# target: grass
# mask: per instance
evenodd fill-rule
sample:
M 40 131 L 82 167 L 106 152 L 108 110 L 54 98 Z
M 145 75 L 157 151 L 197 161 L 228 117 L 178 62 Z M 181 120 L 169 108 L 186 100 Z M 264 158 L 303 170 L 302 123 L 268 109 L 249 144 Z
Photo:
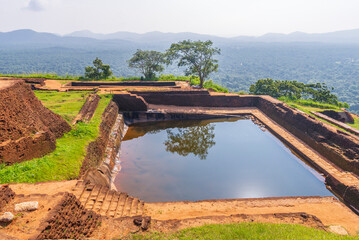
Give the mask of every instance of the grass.
M 334 105 L 322 103 L 314 102 L 310 100 L 299 100 L 293 101 L 288 99 L 282 98 L 278 99 L 282 101 L 283 101 L 292 107 L 302 111 L 314 117 L 319 120 L 337 128 L 345 132 L 349 132 L 348 131 L 323 119 L 318 117 L 311 113 L 311 111 L 319 112 L 322 111 L 328 110 L 341 111 L 340 107 Z M 359 117 L 354 116 L 354 120 L 355 120 L 354 124 L 346 124 L 354 128 L 359 129 Z
M 80 110 L 90 92 L 60 92 L 38 91 L 34 91 L 36 96 L 41 100 L 45 107 L 49 108 L 49 109 L 58 114 L 63 118 L 69 123 L 74 119 Z
M 140 234 L 133 234 L 124 239 L 150 239 L 154 240 L 169 239 L 175 240 L 204 239 L 228 240 L 237 239 L 264 239 L 262 240 L 293 239 L 321 239 L 332 240 L 359 239 L 358 237 L 342 236 L 299 225 L 291 224 L 279 224 L 257 223 L 241 223 L 237 224 L 213 225 L 202 226 L 202 227 L 191 228 L 168 234 L 155 232 L 142 235 Z
M 347 124 L 350 126 L 354 128 L 359 129 L 359 117 L 355 116 L 354 117 L 354 123 L 352 124 Z
M 317 102 L 309 99 L 309 100 L 302 99 L 294 100 L 287 98 L 282 97 L 278 99 L 281 101 L 287 102 L 285 103 L 297 104 L 301 106 L 306 106 L 304 107 L 310 108 L 324 110 L 335 110 L 340 111 L 341 109 L 341 107 L 336 105 L 325 103 Z
M 0 183 L 17 183 L 21 182 L 28 183 L 32 183 L 44 181 L 51 181 L 70 180 L 75 178 L 78 176 L 82 163 L 82 161 L 86 153 L 86 147 L 90 142 L 95 140 L 98 135 L 99 127 L 101 122 L 102 114 L 112 97 L 111 95 L 101 95 L 101 99 L 93 117 L 89 123 L 79 123 L 69 132 L 65 134 L 62 138 L 57 140 L 56 149 L 54 152 L 50 153 L 43 157 L 5 167 L 4 165 L 0 166 Z M 53 96 L 45 101 L 45 105 L 51 102 L 59 96 Z M 55 93 L 60 95 L 63 93 Z
M 43 78 L 47 79 L 64 80 L 76 80 L 80 77 L 78 76 L 70 75 L 68 74 L 64 76 L 60 76 L 55 73 L 31 73 L 27 74 L 0 74 L 0 77 L 8 77 L 27 78 Z

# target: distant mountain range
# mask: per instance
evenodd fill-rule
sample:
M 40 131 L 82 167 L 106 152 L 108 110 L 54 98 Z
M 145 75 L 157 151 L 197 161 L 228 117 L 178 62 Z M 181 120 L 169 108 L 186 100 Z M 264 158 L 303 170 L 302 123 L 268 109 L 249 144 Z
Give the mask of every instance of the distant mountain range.
M 269 33 L 258 37 L 246 36 L 242 36 L 227 38 L 210 35 L 191 33 L 190 32 L 174 33 L 150 32 L 142 34 L 127 32 L 119 32 L 108 34 L 98 34 L 87 30 L 74 32 L 65 36 L 78 37 L 83 37 L 103 40 L 114 39 L 118 39 L 141 42 L 156 41 L 177 41 L 185 39 L 201 40 L 224 41 L 257 42 L 315 42 L 338 43 L 359 43 L 359 29 L 355 29 L 353 30 L 348 30 L 325 33 L 315 33 L 311 34 L 302 32 L 294 32 L 289 34 Z
M 131 77 L 141 75 L 129 67 L 127 61 L 137 49 L 163 51 L 169 48 L 171 43 L 187 39 L 196 40 L 212 40 L 216 46 L 221 49 L 221 54 L 218 58 L 220 67 L 217 73 L 213 73 L 210 78 L 217 83 L 235 92 L 243 90 L 247 91 L 252 83 L 259 79 L 268 78 L 283 80 L 295 80 L 306 83 L 324 82 L 331 87 L 335 87 L 335 93 L 339 95 L 339 100 L 349 102 L 352 111 L 359 113 L 359 29 L 317 34 L 311 34 L 299 32 L 288 34 L 280 34 L 270 33 L 259 37 L 241 36 L 229 38 L 193 33 L 171 33 L 151 32 L 142 34 L 127 32 L 120 32 L 109 34 L 98 34 L 87 31 L 76 32 L 62 36 L 51 33 L 42 33 L 31 30 L 20 30 L 0 33 L 0 74 L 48 73 L 82 75 L 85 66 L 89 66 L 96 57 L 101 58 L 105 64 L 109 64 L 115 76 Z M 166 66 L 164 74 L 183 75 L 183 69 L 174 65 Z
M 78 48 L 90 46 L 96 48 L 103 48 L 107 46 L 128 46 L 133 44 L 128 41 L 119 39 L 113 40 L 100 40 L 92 38 L 82 37 L 61 36 L 56 34 L 50 33 L 37 32 L 32 30 L 26 29 L 22 29 L 9 32 L 0 32 L 0 47 L 8 47 L 8 46 L 16 48 L 21 47 L 37 47 L 41 48 L 48 47 L 80 47 Z
M 42 33 L 27 29 L 8 32 L 0 32 L 0 46 L 9 45 L 38 45 L 44 47 L 43 45 L 56 46 L 60 45 L 83 46 L 89 45 L 102 47 L 105 45 L 110 46 L 117 45 L 129 45 L 141 43 L 167 43 L 174 42 L 186 39 L 199 40 L 211 40 L 217 43 L 256 42 L 262 42 L 266 43 L 271 42 L 308 42 L 331 43 L 342 43 L 359 44 L 359 29 L 332 32 L 328 33 L 316 33 L 312 34 L 300 32 L 296 32 L 288 34 L 270 33 L 258 37 L 242 36 L 228 38 L 210 35 L 200 34 L 187 32 L 179 33 L 173 33 L 151 32 L 142 34 L 127 32 L 119 32 L 108 34 L 98 34 L 87 30 L 74 32 L 63 36 L 50 33 Z

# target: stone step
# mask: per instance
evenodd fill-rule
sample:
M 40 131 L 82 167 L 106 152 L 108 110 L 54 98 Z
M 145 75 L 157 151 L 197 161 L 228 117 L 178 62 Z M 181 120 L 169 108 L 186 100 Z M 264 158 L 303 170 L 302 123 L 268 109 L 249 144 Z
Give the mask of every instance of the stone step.
M 108 209 L 110 206 L 113 200 L 114 196 L 113 192 L 114 191 L 110 190 L 107 195 L 99 212 L 97 212 L 101 215 L 105 216 L 107 214 L 108 210 Z
M 85 206 L 86 209 L 91 210 L 95 204 L 97 200 L 99 194 L 102 188 L 101 186 L 95 186 L 95 187 L 92 191 L 89 197 L 88 198 L 86 203 Z
M 93 206 L 92 210 L 96 212 L 99 212 L 102 207 L 104 201 L 108 193 L 109 192 L 107 188 L 104 188 L 99 192 L 98 197 L 94 205 Z
M 138 206 L 137 215 L 144 215 L 144 202 L 142 201 L 140 201 Z
M 106 216 L 114 218 L 142 215 L 144 210 L 144 202 L 127 194 L 123 192 L 118 192 L 114 190 L 110 190 L 106 187 L 91 184 L 87 184 L 82 181 L 78 181 L 73 189 L 73 192 L 86 209 L 91 210 L 103 216 Z
M 116 195 L 114 192 L 112 202 L 110 204 L 106 212 L 106 216 L 109 216 L 114 215 L 116 209 L 119 201 L 120 195 L 116 193 Z
M 91 195 L 93 188 L 94 190 L 95 185 L 89 185 L 85 186 L 79 198 L 80 201 L 84 206 L 87 201 L 87 198 Z
M 133 197 L 129 196 L 126 200 L 125 207 L 124 205 L 124 210 L 122 214 L 122 217 L 126 216 L 130 216 L 131 209 L 132 205 L 132 203 L 134 199 Z
M 138 198 L 134 198 L 132 202 L 132 204 L 130 212 L 130 216 L 135 216 L 137 215 L 139 200 Z
M 127 193 L 120 193 L 120 194 L 119 198 L 118 203 L 114 212 L 110 213 L 110 217 L 115 217 L 113 218 L 121 217 L 124 205 L 125 205 L 125 200 L 127 199 L 128 195 Z

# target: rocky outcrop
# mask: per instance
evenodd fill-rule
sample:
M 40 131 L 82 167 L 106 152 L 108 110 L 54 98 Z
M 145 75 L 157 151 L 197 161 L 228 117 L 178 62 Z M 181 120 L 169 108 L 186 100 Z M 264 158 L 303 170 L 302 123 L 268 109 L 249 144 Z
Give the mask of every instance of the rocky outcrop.
M 49 239 L 79 239 L 86 238 L 90 237 L 94 230 L 100 225 L 101 221 L 101 217 L 97 214 L 92 211 L 86 210 L 75 196 L 75 195 L 69 193 L 65 193 L 63 199 L 52 211 L 49 218 L 44 225 L 43 229 L 39 235 L 37 236 L 36 240 Z
M 41 102 L 36 97 L 32 91 L 30 86 L 21 81 L 14 81 L 10 86 L 0 89 L 0 163 L 11 164 L 43 156 L 53 151 L 56 147 L 56 138 L 62 137 L 64 133 L 71 130 L 70 125 L 59 116 L 43 106 Z

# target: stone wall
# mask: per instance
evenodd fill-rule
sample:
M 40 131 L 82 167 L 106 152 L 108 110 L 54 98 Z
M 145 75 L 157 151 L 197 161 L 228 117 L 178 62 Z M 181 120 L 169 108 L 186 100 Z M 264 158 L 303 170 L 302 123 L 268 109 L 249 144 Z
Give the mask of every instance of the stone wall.
M 211 95 L 206 91 L 193 91 L 185 92 L 179 91 L 175 93 L 174 91 L 169 91 L 147 92 L 130 92 L 137 95 L 143 97 L 146 102 L 150 104 L 164 105 L 187 106 L 191 106 L 195 107 L 199 106 L 206 107 L 253 107 L 253 100 L 257 98 L 256 96 L 248 96 L 244 97 L 237 95 Z
M 185 93 L 179 92 L 131 92 L 143 97 L 146 102 L 150 104 L 182 106 L 205 107 L 256 107 L 276 122 L 293 134 L 330 161 L 342 169 L 359 175 L 359 139 L 354 136 L 322 122 L 307 114 L 291 107 L 280 101 L 268 96 L 241 96 L 230 94 L 215 94 L 191 91 Z M 359 211 L 359 186 L 345 185 L 331 176 L 326 176 L 326 182 L 343 200 Z M 135 123 L 146 118 L 169 118 L 168 114 L 132 112 L 124 114 Z
M 309 115 L 290 107 L 282 102 L 268 96 L 254 96 L 248 95 L 244 96 L 228 94 L 219 94 L 199 93 L 196 91 L 186 93 L 176 92 L 178 93 L 168 92 L 133 92 L 142 97 L 150 104 L 184 106 L 209 107 L 256 107 L 302 140 L 325 157 L 340 167 L 344 170 L 359 174 L 359 140 L 355 137 L 319 121 Z
M 176 86 L 176 84 L 175 82 L 155 81 L 137 81 L 117 82 L 100 82 L 96 81 L 94 82 L 72 82 L 65 85 L 68 86 L 115 86 L 140 86 L 159 87 L 167 87 Z
M 56 147 L 56 138 L 61 138 L 64 133 L 71 130 L 70 125 L 58 115 L 43 106 L 41 102 L 37 99 L 30 86 L 21 81 L 15 81 L 8 87 L 0 89 L 0 163 L 11 164 L 43 156 L 53 151 Z
M 90 94 L 87 98 L 84 104 L 78 114 L 75 118 L 72 123 L 73 125 L 80 121 L 88 123 L 92 118 L 97 108 L 98 104 L 100 100 L 101 99 L 99 95 L 95 94 Z
M 92 142 L 88 145 L 87 152 L 82 165 L 80 172 L 80 176 L 84 176 L 87 171 L 91 169 L 96 169 L 101 163 L 104 157 L 107 144 L 108 143 L 111 130 L 116 121 L 118 114 L 118 107 L 115 102 L 111 101 L 104 111 L 102 115 L 102 119 L 101 123 L 99 127 L 99 135 L 96 140 Z
M 359 139 L 320 121 L 309 115 L 292 108 L 285 104 L 268 96 L 257 97 L 256 106 L 275 121 L 284 127 L 328 159 L 344 170 L 359 174 Z
M 98 168 L 92 168 L 87 171 L 83 179 L 92 183 L 93 184 L 104 186 L 112 189 L 116 189 L 113 185 L 113 180 L 116 176 L 119 169 L 115 167 L 119 160 L 120 150 L 122 140 L 127 130 L 127 126 L 125 123 L 124 118 L 122 114 L 118 114 L 115 122 L 112 128 L 108 137 L 107 145 L 105 147 L 105 153 L 101 160 L 100 164 L 99 164 Z
M 146 101 L 140 96 L 139 96 L 132 94 L 122 93 L 124 94 L 116 94 L 113 96 L 113 100 L 117 105 L 119 109 L 119 111 L 123 112 L 126 111 L 147 111 L 148 107 L 148 105 Z

